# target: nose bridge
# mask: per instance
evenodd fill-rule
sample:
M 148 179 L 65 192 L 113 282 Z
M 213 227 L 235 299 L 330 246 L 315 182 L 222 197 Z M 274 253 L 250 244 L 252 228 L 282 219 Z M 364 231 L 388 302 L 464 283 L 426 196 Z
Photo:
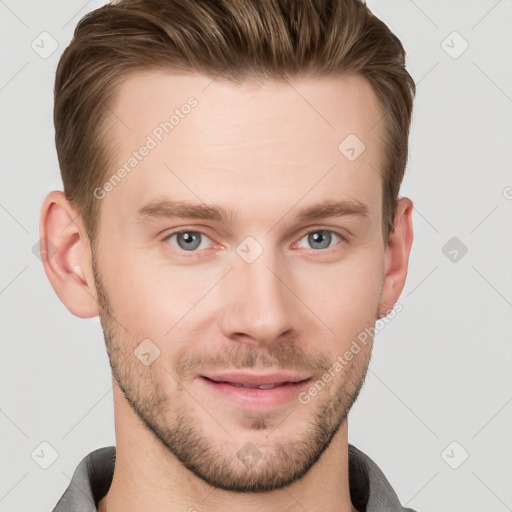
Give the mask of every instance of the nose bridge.
M 243 335 L 261 343 L 270 343 L 279 336 L 292 328 L 294 315 L 293 306 L 290 300 L 290 291 L 285 284 L 287 277 L 281 259 L 274 249 L 262 245 L 249 237 L 237 246 L 237 253 L 233 259 L 233 269 L 224 285 L 227 298 L 224 304 L 223 319 L 223 329 L 226 336 Z

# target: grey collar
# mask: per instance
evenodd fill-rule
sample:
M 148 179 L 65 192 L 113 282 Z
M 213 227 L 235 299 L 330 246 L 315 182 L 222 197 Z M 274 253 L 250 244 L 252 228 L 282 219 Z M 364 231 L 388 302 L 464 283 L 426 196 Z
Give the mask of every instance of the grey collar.
M 107 494 L 113 478 L 116 454 L 116 446 L 110 446 L 97 449 L 85 456 L 79 464 L 73 475 L 72 480 L 52 512 L 97 512 L 97 502 Z M 359 512 L 416 512 L 411 509 L 402 507 L 396 494 L 386 477 L 377 465 L 364 453 L 349 443 L 349 482 L 351 501 Z

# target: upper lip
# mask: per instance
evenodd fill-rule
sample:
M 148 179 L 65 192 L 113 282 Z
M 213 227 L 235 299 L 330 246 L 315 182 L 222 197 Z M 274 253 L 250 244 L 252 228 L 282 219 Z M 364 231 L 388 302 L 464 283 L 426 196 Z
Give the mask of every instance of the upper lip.
M 225 372 L 223 373 L 219 373 L 204 375 L 201 376 L 217 382 L 226 382 L 234 384 L 241 384 L 247 386 L 257 386 L 270 384 L 291 383 L 298 382 L 309 379 L 312 376 L 298 373 L 286 372 L 276 372 L 269 374 L 239 373 L 241 372 Z

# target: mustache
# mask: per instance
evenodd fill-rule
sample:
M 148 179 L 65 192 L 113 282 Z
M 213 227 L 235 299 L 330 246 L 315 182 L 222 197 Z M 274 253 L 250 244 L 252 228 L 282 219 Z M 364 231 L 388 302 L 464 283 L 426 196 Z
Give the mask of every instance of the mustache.
M 203 349 L 186 353 L 176 364 L 175 369 L 176 375 L 180 380 L 187 375 L 208 369 L 209 371 L 216 370 L 236 369 L 267 370 L 272 369 L 276 371 L 285 370 L 300 372 L 308 372 L 321 373 L 327 370 L 331 364 L 330 358 L 325 353 L 305 351 L 302 347 L 289 343 L 282 343 L 275 346 L 267 345 L 265 349 L 257 348 L 249 348 L 245 345 L 239 344 L 227 347 L 221 352 L 210 352 Z

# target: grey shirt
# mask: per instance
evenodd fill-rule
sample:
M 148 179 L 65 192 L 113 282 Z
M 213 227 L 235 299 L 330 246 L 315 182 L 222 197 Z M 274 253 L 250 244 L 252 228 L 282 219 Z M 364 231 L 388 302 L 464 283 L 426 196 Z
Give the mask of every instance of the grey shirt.
M 108 492 L 113 476 L 115 462 L 116 448 L 112 446 L 97 449 L 89 454 L 80 462 L 73 475 L 72 480 L 52 512 L 97 512 L 97 504 Z M 394 490 L 378 466 L 365 454 L 354 446 L 349 443 L 349 479 L 350 495 L 352 503 L 359 512 L 416 512 L 412 509 L 402 507 Z

